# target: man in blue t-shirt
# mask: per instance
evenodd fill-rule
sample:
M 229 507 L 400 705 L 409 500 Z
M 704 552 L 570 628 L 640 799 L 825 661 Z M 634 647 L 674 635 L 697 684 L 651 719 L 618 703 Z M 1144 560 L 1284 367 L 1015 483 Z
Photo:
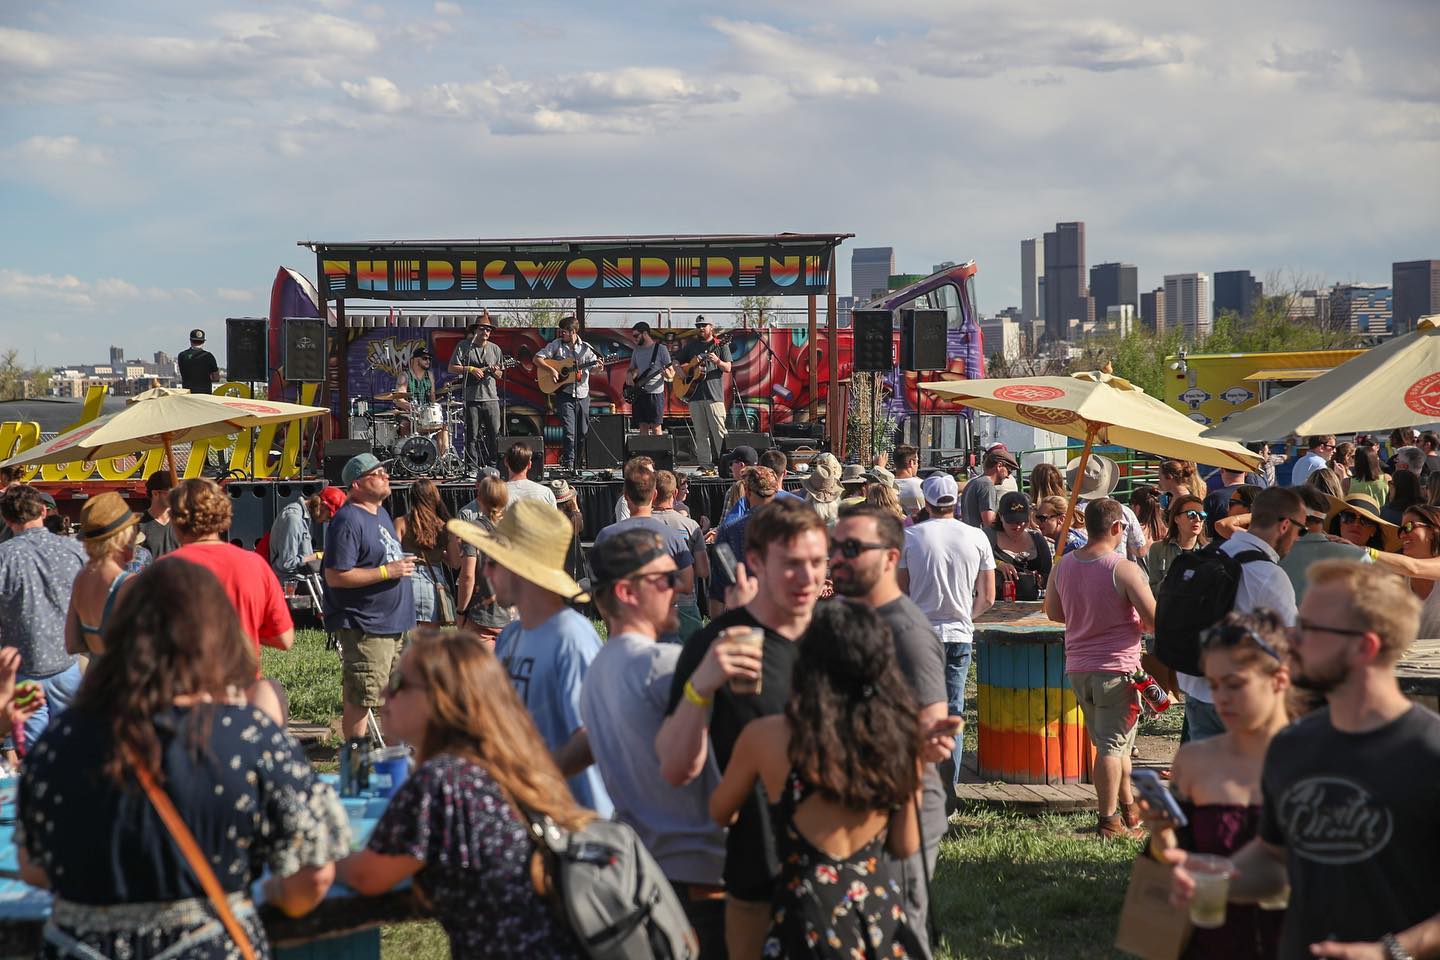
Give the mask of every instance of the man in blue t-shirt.
M 391 491 L 388 473 L 372 453 L 353 456 L 343 469 L 342 480 L 349 488 L 349 499 L 333 516 L 327 532 L 323 561 L 326 625 L 339 639 L 342 661 L 342 725 L 345 738 L 366 736 L 367 712 L 381 705 L 383 693 L 402 651 L 405 634 L 416 625 L 411 578 L 415 563 L 405 555 L 384 504 Z
M 513 608 L 518 617 L 501 630 L 494 651 L 505 667 L 516 690 L 579 803 L 609 818 L 613 807 L 598 770 L 590 765 L 589 747 L 580 711 L 582 682 L 600 647 L 600 640 L 589 620 L 568 604 L 590 599 L 565 569 L 573 530 L 567 517 L 550 504 L 526 498 L 512 503 L 492 534 L 464 521 L 452 521 L 450 529 L 485 557 L 485 575 L 489 578 L 498 604 Z

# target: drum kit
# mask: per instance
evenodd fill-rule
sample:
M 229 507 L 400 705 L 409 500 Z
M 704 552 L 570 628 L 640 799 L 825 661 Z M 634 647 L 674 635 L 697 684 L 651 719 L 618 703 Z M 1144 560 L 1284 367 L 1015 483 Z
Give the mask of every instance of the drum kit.
M 437 402 L 415 405 L 408 411 L 394 407 L 380 411 L 375 404 L 406 399 L 403 393 L 387 392 L 368 397 L 351 398 L 349 433 L 351 439 L 363 439 L 369 442 L 376 457 L 388 463 L 394 474 L 410 478 L 453 479 L 465 474 L 465 466 L 457 451 L 463 440 L 463 405 L 455 388 L 440 389 Z M 448 440 L 443 454 L 436 438 L 442 435 Z

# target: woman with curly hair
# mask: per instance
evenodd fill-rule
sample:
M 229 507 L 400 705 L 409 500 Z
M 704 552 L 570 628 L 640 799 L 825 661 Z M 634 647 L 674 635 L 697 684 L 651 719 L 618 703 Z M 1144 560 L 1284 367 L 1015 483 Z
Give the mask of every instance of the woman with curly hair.
M 916 736 L 918 709 L 897 664 L 890 630 L 869 607 L 851 600 L 817 605 L 810 626 L 798 642 L 790 695 L 784 714 L 754 719 L 743 729 L 710 804 L 711 816 L 728 826 L 760 780 L 770 801 L 782 869 L 763 957 L 865 958 L 926 956 L 920 932 L 908 926 L 895 864 L 919 848 L 920 738 Z
M 104 653 L 102 633 L 123 588 L 131 574 L 126 568 L 135 557 L 140 517 L 132 512 L 118 493 L 107 492 L 89 499 L 82 509 L 78 536 L 89 559 L 77 576 L 71 589 L 69 610 L 65 626 L 65 642 L 67 653 L 100 655 Z
M 480 638 L 466 631 L 447 634 L 421 628 L 407 646 L 392 677 L 381 714 L 386 734 L 414 746 L 416 768 L 391 800 L 365 848 L 338 863 L 338 879 L 363 895 L 378 895 L 410 877 L 448 935 L 453 957 L 514 957 L 577 960 L 588 955 L 536 888 L 537 869 L 525 811 L 547 816 L 567 831 L 584 827 L 596 814 L 577 805 L 502 665 Z
M 405 552 L 416 557 L 412 581 L 416 621 L 420 625 L 434 625 L 442 623 L 441 589 L 453 598 L 445 572 L 447 566 L 458 567 L 460 558 L 459 542 L 446 531 L 445 526 L 451 515 L 441 500 L 437 485 L 431 479 L 419 479 L 410 488 L 410 511 L 394 520 L 395 530 Z M 454 619 L 443 622 L 449 625 Z

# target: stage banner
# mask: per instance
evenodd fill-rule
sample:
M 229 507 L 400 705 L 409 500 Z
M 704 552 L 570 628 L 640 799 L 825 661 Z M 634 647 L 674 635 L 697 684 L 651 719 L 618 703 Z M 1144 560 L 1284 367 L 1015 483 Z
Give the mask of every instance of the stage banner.
M 833 246 L 824 242 L 657 249 L 649 246 L 642 257 L 622 248 L 610 255 L 590 249 L 577 252 L 503 253 L 479 249 L 468 254 L 463 248 L 357 251 L 322 248 L 316 256 L 321 296 L 326 300 L 357 298 L 377 300 L 498 300 L 538 298 L 587 298 L 636 296 L 729 297 L 760 295 L 788 296 L 826 293 Z

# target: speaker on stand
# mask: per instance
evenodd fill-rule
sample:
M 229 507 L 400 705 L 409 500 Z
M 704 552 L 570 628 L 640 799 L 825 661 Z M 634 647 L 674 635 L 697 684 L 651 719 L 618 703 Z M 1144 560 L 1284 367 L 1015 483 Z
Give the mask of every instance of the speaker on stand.
M 286 381 L 293 383 L 315 382 L 322 383 L 326 381 L 327 354 L 327 329 L 326 320 L 322 318 L 285 318 L 283 322 L 283 370 Z
M 935 371 L 945 369 L 947 361 L 947 316 L 944 310 L 907 309 L 901 310 L 902 330 L 902 367 L 908 371 Z
M 854 372 L 888 372 L 894 369 L 893 329 L 892 314 L 890 310 L 860 310 L 852 312 Z
M 251 383 L 264 383 L 269 381 L 268 360 L 268 339 L 266 335 L 267 320 L 261 318 L 226 318 L 226 371 L 229 379 Z

